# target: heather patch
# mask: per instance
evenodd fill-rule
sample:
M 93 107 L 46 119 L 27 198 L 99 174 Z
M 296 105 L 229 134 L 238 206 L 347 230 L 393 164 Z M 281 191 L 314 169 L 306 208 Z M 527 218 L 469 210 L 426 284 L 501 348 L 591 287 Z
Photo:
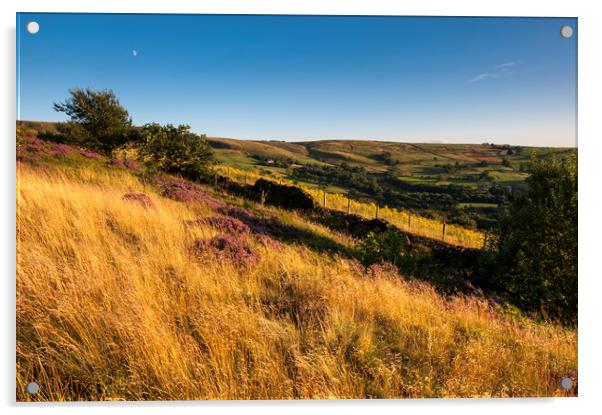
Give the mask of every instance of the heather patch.
M 21 161 L 32 162 L 40 160 L 43 156 L 54 157 L 64 157 L 77 150 L 76 148 L 66 144 L 48 142 L 33 136 L 26 136 L 21 139 L 21 142 L 17 149 L 17 160 Z
M 93 151 L 85 149 L 81 149 L 83 150 L 80 150 L 80 154 L 85 157 L 90 158 L 96 160 L 100 160 L 102 159 L 102 155 Z
M 134 161 L 130 160 L 121 159 L 115 158 L 111 159 L 106 163 L 108 164 L 115 167 L 126 168 L 133 171 L 138 172 L 142 170 L 139 164 Z
M 225 209 L 221 209 L 222 211 L 237 214 L 245 220 L 245 222 L 239 219 L 230 216 L 218 215 L 207 218 L 194 220 L 185 222 L 189 225 L 196 225 L 207 224 L 225 233 L 236 235 L 252 233 L 254 238 L 261 246 L 281 252 L 284 246 L 280 241 L 274 239 L 266 233 L 268 231 L 268 227 L 257 226 L 257 223 L 253 221 L 253 217 L 246 209 L 235 207 Z M 252 229 L 248 224 L 255 224 Z
M 221 209 L 222 212 L 239 220 L 248 226 L 253 233 L 262 234 L 273 237 L 285 239 L 294 239 L 300 237 L 303 231 L 295 227 L 281 223 L 276 217 L 258 217 L 253 215 L 244 208 L 231 208 Z
M 218 199 L 212 197 L 199 186 L 187 180 L 165 175 L 157 175 L 152 178 L 157 186 L 158 185 L 164 195 L 174 200 L 186 203 L 201 203 L 212 209 L 218 209 L 226 207 L 226 203 Z
M 146 208 L 150 208 L 154 206 L 154 205 L 150 197 L 143 193 L 128 193 L 122 196 L 123 201 L 124 200 L 131 201 L 140 205 Z
M 49 154 L 49 155 L 54 156 L 66 156 L 75 150 L 72 146 L 65 144 L 60 144 L 62 143 L 54 144 L 54 143 L 50 145 Z
M 277 217 L 273 216 L 261 217 L 255 216 L 245 209 L 236 207 L 226 207 L 219 210 L 220 212 L 238 219 L 249 227 L 252 233 L 256 235 L 263 235 L 273 240 L 283 241 L 289 243 L 297 243 L 302 244 L 316 251 L 329 252 L 335 252 L 347 256 L 352 256 L 351 251 L 342 245 L 330 238 L 308 229 L 301 228 L 281 222 Z M 263 244 L 269 244 L 270 240 L 264 239 Z
M 106 163 L 109 164 L 111 166 L 123 168 L 125 168 L 124 160 L 112 158 Z
M 240 237 L 236 237 L 231 235 L 221 235 L 208 240 L 202 239 L 196 240 L 192 248 L 192 252 L 196 255 L 200 255 L 204 253 L 209 253 L 221 260 L 233 263 L 240 267 L 246 267 L 254 265 L 261 259 L 260 254 L 251 247 L 246 240 Z
M 233 234 L 241 234 L 250 232 L 250 228 L 246 224 L 239 220 L 231 217 L 225 216 L 213 216 L 206 219 L 207 223 L 217 229 L 223 232 Z
M 140 165 L 136 162 L 132 160 L 124 160 L 123 163 L 125 167 L 131 170 L 136 172 L 140 172 L 142 170 Z
M 243 221 L 247 221 L 251 220 L 254 216 L 247 210 L 243 208 L 231 206 L 226 206 L 225 208 L 221 209 L 220 210 L 221 213 L 237 218 Z

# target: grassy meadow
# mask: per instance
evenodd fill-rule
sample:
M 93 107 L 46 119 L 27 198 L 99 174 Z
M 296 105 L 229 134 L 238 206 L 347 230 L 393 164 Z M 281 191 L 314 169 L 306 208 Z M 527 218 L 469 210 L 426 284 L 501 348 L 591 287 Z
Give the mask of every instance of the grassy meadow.
M 556 148 L 517 146 L 508 154 L 510 147 L 485 144 L 438 144 L 386 142 L 371 140 L 326 140 L 303 142 L 244 140 L 225 138 L 208 138 L 221 163 L 240 169 L 262 168 L 271 172 L 276 176 L 289 177 L 286 171 L 258 162 L 258 158 L 277 160 L 290 159 L 300 164 L 335 165 L 345 162 L 351 166 L 362 167 L 369 173 L 376 174 L 393 170 L 402 182 L 445 186 L 449 184 L 472 187 L 478 187 L 477 177 L 484 171 L 489 172 L 497 183 L 504 185 L 520 185 L 528 175 L 520 170 L 521 164 L 528 164 L 533 151 L 541 159 L 553 154 L 560 158 L 575 152 L 575 148 Z M 457 166 L 452 173 L 446 170 L 447 165 Z M 384 153 L 390 158 L 388 163 L 383 162 Z M 509 161 L 507 165 L 501 164 L 505 158 Z
M 560 378 L 577 375 L 577 330 L 537 321 L 508 312 L 482 297 L 457 295 L 443 296 L 426 283 L 404 278 L 390 267 L 377 265 L 366 269 L 356 261 L 339 254 L 316 249 L 313 244 L 271 239 L 251 228 L 222 226 L 230 209 L 243 209 L 258 217 L 268 216 L 321 241 L 352 249 L 356 241 L 307 220 L 293 212 L 259 205 L 203 187 L 208 203 L 172 200 L 136 171 L 68 152 L 39 161 L 19 160 L 17 180 L 17 400 L 21 401 L 360 398 L 500 397 L 564 396 L 578 393 L 560 390 Z M 198 249 L 217 237 L 236 241 L 233 249 L 218 255 L 214 249 Z M 34 379 L 42 387 L 37 395 L 25 394 L 25 385 Z

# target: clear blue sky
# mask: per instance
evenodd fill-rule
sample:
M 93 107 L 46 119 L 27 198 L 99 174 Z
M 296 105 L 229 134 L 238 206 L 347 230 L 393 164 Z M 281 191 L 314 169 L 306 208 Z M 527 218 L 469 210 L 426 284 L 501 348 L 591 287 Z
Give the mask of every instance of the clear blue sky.
M 17 15 L 18 119 L 63 120 L 65 114 L 53 112 L 52 103 L 65 100 L 71 87 L 112 88 L 137 124 L 150 122 L 190 124 L 195 132 L 216 136 L 255 139 L 304 140 L 323 139 L 377 139 L 394 141 L 468 143 L 491 142 L 543 146 L 574 146 L 576 141 L 576 85 L 577 19 L 537 18 L 340 17 L 320 16 L 121 15 L 101 14 L 24 14 Z M 570 40 L 560 36 L 560 26 L 571 25 L 576 33 Z M 36 35 L 28 34 L 24 26 L 33 19 L 41 25 Z

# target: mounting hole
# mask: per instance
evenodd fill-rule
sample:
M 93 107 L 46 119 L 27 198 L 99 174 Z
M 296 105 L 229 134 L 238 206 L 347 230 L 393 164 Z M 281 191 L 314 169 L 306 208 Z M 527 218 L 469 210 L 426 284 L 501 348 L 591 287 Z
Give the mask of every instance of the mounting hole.
M 29 21 L 26 26 L 26 30 L 31 34 L 35 34 L 39 32 L 40 27 L 38 23 L 39 22 L 33 21 Z
M 561 27 L 560 32 L 561 36 L 568 39 L 569 37 L 570 39 L 573 35 L 573 28 L 570 26 L 566 25 Z
M 572 388 L 573 384 L 572 378 L 566 377 L 561 380 L 561 386 L 564 390 L 568 390 Z
M 31 382 L 26 385 L 26 389 L 27 393 L 32 394 L 36 394 L 38 393 L 40 388 L 38 384 L 35 382 Z

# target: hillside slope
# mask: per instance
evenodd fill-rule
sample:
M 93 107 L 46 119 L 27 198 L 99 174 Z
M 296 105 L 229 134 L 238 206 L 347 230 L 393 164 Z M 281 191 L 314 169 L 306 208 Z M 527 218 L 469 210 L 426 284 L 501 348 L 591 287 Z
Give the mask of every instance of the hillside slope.
M 265 207 L 167 177 L 145 182 L 137 172 L 71 147 L 37 144 L 43 156 L 25 158 L 18 162 L 17 257 L 17 400 L 262 399 L 395 397 L 560 396 L 559 380 L 577 371 L 577 331 L 510 315 L 481 299 L 458 296 L 444 298 L 426 284 L 405 280 L 389 267 L 381 265 L 367 269 L 344 256 L 319 248 L 324 245 L 352 246 L 354 241 L 307 221 L 293 213 Z M 25 384 L 33 379 L 41 385 L 40 393 L 34 397 L 24 392 Z M 235 215 L 250 215 L 249 227 L 234 219 Z M 288 233 L 302 232 L 306 239 L 288 238 Z
M 336 165 L 344 162 L 352 166 L 364 167 L 370 173 L 382 173 L 392 168 L 404 179 L 415 178 L 432 179 L 437 175 L 445 172 L 444 168 L 447 164 L 460 166 L 457 176 L 479 173 L 483 170 L 478 163 L 487 163 L 488 170 L 501 173 L 500 180 L 507 183 L 523 181 L 525 176 L 519 170 L 520 164 L 527 163 L 533 151 L 541 158 L 553 153 L 561 157 L 574 152 L 574 148 L 554 148 L 498 145 L 486 144 L 437 144 L 388 142 L 372 140 L 324 140 L 300 142 L 245 140 L 226 138 L 210 138 L 209 141 L 223 161 L 230 162 L 233 167 L 247 167 L 257 164 L 257 159 L 269 159 L 278 160 L 291 159 L 303 164 L 325 164 Z M 511 161 L 509 166 L 501 165 L 504 159 Z M 503 177 L 503 172 L 510 177 Z

